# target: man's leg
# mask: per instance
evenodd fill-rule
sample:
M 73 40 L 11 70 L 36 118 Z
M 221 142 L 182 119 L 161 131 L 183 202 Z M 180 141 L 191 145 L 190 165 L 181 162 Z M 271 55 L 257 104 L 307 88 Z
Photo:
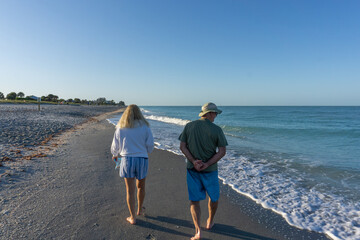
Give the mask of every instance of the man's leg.
M 214 202 L 213 203 L 209 197 L 209 199 L 208 206 L 209 216 L 207 220 L 207 222 L 206 229 L 210 230 L 213 227 L 214 223 L 214 217 L 218 207 L 218 201 Z
M 131 216 L 126 219 L 129 223 L 134 224 L 136 223 L 135 208 L 135 178 L 124 178 L 126 187 L 127 197 L 127 203 L 130 214 L 130 215 Z
M 145 197 L 145 180 L 146 178 L 139 180 L 137 180 L 137 192 L 138 208 L 137 215 L 142 215 L 144 213 L 143 209 L 143 205 Z
M 190 201 L 190 209 L 193 220 L 195 227 L 196 232 L 195 236 L 190 239 L 192 240 L 201 239 L 201 234 L 200 221 L 201 213 L 200 202 L 198 201 Z

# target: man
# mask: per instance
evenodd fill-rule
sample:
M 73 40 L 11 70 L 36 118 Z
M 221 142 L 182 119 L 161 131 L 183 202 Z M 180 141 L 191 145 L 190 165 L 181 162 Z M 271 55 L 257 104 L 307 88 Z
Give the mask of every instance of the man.
M 226 147 L 228 144 L 224 134 L 221 128 L 213 123 L 218 114 L 221 114 L 221 112 L 214 103 L 206 103 L 202 108 L 199 115 L 201 118 L 187 124 L 179 137 L 181 150 L 187 159 L 187 181 L 190 204 L 190 210 L 195 227 L 196 233 L 192 240 L 201 239 L 200 216 L 200 201 L 206 199 L 206 192 L 209 196 L 208 208 L 209 214 L 206 225 L 206 229 L 211 229 L 214 224 L 214 218 L 218 205 L 218 201 L 220 193 L 217 167 L 217 163 L 226 153 Z

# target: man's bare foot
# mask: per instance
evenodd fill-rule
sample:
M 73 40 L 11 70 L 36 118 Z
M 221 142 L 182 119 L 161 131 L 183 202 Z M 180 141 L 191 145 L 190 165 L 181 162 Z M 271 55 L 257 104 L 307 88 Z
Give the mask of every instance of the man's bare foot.
M 136 223 L 136 219 L 131 218 L 133 217 L 129 217 L 126 219 L 130 224 L 135 225 Z
M 137 214 L 138 216 L 142 215 L 145 216 L 145 207 L 143 207 L 139 210 L 138 210 Z
M 201 239 L 201 235 L 200 231 L 196 233 L 195 236 L 190 239 L 191 240 L 200 240 Z
M 211 224 L 210 219 L 207 220 L 206 228 L 207 230 L 211 230 L 214 225 L 214 222 L 212 222 Z

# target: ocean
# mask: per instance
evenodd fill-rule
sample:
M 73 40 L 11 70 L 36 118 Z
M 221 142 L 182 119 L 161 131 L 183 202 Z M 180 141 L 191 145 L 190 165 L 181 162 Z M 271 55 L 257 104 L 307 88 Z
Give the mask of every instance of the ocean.
M 228 140 L 227 154 L 219 163 L 219 176 L 224 183 L 230 186 L 238 193 L 249 197 L 265 208 L 270 209 L 281 215 L 289 224 L 297 227 L 327 234 L 333 239 L 360 239 L 360 107 L 254 107 L 218 106 L 224 112 L 216 118 L 214 123 L 222 128 Z M 201 106 L 173 107 L 167 107 L 143 106 L 142 110 L 144 115 L 150 122 L 157 148 L 169 151 L 181 155 L 178 138 L 187 122 L 198 119 Z M 119 120 L 120 115 L 108 120 L 114 124 Z

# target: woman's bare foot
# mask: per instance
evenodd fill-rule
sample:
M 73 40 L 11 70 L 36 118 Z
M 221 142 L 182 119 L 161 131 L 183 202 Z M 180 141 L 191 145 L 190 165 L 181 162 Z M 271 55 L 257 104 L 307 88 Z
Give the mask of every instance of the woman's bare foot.
M 136 223 L 136 219 L 132 218 L 133 217 L 129 217 L 126 219 L 130 224 L 135 225 Z
M 206 229 L 208 230 L 212 230 L 210 229 L 214 226 L 214 222 L 210 222 L 210 219 L 207 220 Z
M 137 214 L 138 216 L 142 215 L 145 216 L 145 207 L 143 207 L 139 210 L 138 210 Z
M 201 232 L 199 231 L 194 235 L 196 236 L 194 236 L 189 240 L 200 240 L 201 238 Z

